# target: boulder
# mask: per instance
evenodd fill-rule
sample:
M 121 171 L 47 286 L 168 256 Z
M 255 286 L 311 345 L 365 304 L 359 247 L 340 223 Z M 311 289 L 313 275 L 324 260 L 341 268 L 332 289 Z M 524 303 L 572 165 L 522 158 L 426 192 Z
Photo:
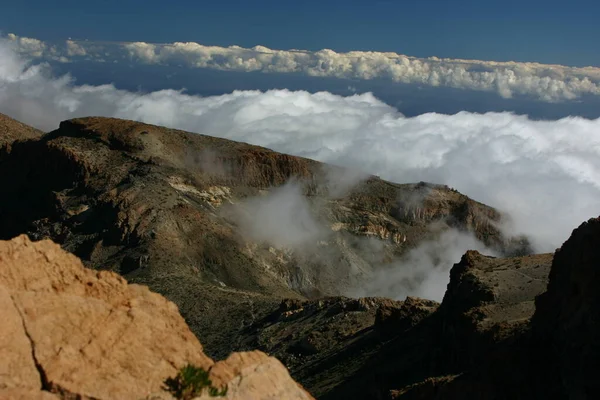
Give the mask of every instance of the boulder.
M 165 379 L 176 375 L 181 367 L 191 364 L 209 371 L 215 382 L 230 387 L 226 399 L 272 399 L 276 398 L 311 399 L 309 395 L 293 381 L 282 363 L 260 352 L 235 354 L 225 361 L 217 363 L 204 354 L 202 347 L 179 313 L 176 305 L 141 285 L 129 284 L 115 272 L 87 270 L 78 259 L 50 241 L 31 242 L 25 235 L 0 243 L 0 311 L 3 322 L 0 327 L 0 398 L 51 399 L 51 393 L 63 399 L 141 399 L 162 392 Z

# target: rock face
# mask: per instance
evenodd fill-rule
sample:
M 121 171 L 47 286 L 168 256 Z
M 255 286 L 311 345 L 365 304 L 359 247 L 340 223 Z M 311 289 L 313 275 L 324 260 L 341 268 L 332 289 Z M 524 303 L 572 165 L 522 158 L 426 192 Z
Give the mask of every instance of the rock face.
M 163 380 L 176 374 L 179 368 L 189 363 L 208 370 L 216 384 L 230 387 L 226 399 L 312 399 L 291 377 L 280 362 L 259 352 L 236 354 L 216 364 L 204 354 L 201 344 L 187 326 L 174 304 L 143 286 L 127 284 L 125 280 L 113 272 L 87 270 L 76 257 L 67 253 L 50 241 L 32 242 L 23 235 L 11 241 L 0 241 L 0 310 L 2 321 L 0 330 L 0 398 L 139 399 L 155 394 L 168 398 L 162 390 Z
M 600 313 L 600 218 L 594 218 L 584 223 L 574 231 L 571 237 L 555 254 L 547 292 L 537 298 L 535 315 L 533 321 L 534 334 L 545 355 L 553 365 L 553 371 L 558 375 L 554 381 L 562 383 L 562 391 L 572 399 L 585 399 L 600 398 L 600 381 L 597 376 L 600 371 Z
M 497 211 L 444 186 L 423 183 L 398 185 L 370 176 L 343 186 L 345 170 L 246 144 L 129 121 L 104 118 L 85 118 L 62 122 L 59 129 L 36 140 L 16 142 L 0 164 L 0 238 L 9 239 L 24 232 L 35 240 L 49 238 L 79 257 L 90 268 L 118 272 L 130 282 L 144 284 L 176 303 L 194 333 L 201 337 L 208 354 L 224 358 L 233 348 L 241 348 L 245 337 L 239 332 L 273 312 L 284 298 L 306 299 L 347 294 L 379 270 L 400 259 L 409 250 L 451 228 L 471 233 L 501 253 L 526 250 L 526 243 L 504 238 L 496 227 L 502 216 Z M 265 204 L 261 199 L 272 199 L 287 181 L 294 180 L 299 188 L 297 196 Z M 293 229 L 306 241 L 285 245 L 271 243 Z M 256 231 L 248 233 L 242 217 L 250 219 Z M 274 223 L 280 230 L 264 237 Z M 308 227 L 297 220 L 312 219 Z M 256 203 L 262 204 L 263 212 L 257 212 Z M 298 235 L 286 239 L 293 242 Z

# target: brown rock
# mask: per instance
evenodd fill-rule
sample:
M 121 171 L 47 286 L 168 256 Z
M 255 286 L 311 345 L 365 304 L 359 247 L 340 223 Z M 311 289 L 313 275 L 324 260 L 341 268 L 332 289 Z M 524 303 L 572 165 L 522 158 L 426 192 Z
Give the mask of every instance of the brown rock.
M 38 389 L 20 388 L 13 388 L 11 389 L 0 389 L 0 400 L 59 400 L 60 397 L 47 391 L 43 391 Z
M 314 399 L 296 384 L 290 385 L 291 379 L 285 367 L 276 359 L 258 351 L 234 353 L 224 361 L 217 362 L 211 370 L 211 377 L 214 385 L 218 387 L 226 383 L 228 388 L 226 399 L 253 400 L 266 399 L 273 400 L 283 399 L 290 400 L 309 400 Z M 206 396 L 200 398 L 210 398 Z
M 77 258 L 62 251 L 59 246 L 49 241 L 32 243 L 24 235 L 9 242 L 0 242 L 1 261 L 0 284 L 4 291 L 9 292 L 24 321 L 18 324 L 24 326 L 31 341 L 35 358 L 45 376 L 36 378 L 37 385 L 43 379 L 46 390 L 73 393 L 92 398 L 123 399 L 141 397 L 160 389 L 164 379 L 175 374 L 178 368 L 189 362 L 208 369 L 213 362 L 202 353 L 202 347 L 194 335 L 190 332 L 173 303 L 141 286 L 128 284 L 119 276 L 110 272 L 97 272 L 85 269 Z M 15 325 L 6 325 L 13 331 Z
M 25 235 L 8 242 L 0 242 L 0 310 L 3 321 L 0 328 L 0 397 L 43 399 L 50 398 L 43 390 L 58 394 L 60 398 L 97 399 L 138 399 L 161 393 L 164 379 L 175 375 L 179 368 L 189 363 L 209 370 L 215 363 L 203 353 L 201 345 L 185 323 L 174 304 L 143 286 L 127 284 L 124 279 L 112 272 L 87 270 L 76 257 L 65 252 L 57 245 L 49 241 L 33 243 Z M 249 353 L 233 356 L 213 371 L 220 384 L 231 385 L 230 399 L 274 399 L 280 394 L 286 398 L 311 399 L 291 378 L 286 369 L 276 360 L 261 353 Z
M 32 351 L 31 344 L 25 332 L 21 316 L 16 308 L 10 295 L 5 287 L 0 286 L 0 318 L 2 325 L 0 339 L 0 353 L 2 356 L 2 361 L 0 364 L 0 388 L 23 387 L 34 387 L 41 384 L 40 377 L 32 357 Z
M 381 334 L 399 334 L 403 331 L 411 328 L 430 315 L 438 308 L 439 303 L 429 300 L 422 299 L 414 297 L 408 297 L 403 302 L 389 303 L 378 308 L 375 321 L 375 327 Z

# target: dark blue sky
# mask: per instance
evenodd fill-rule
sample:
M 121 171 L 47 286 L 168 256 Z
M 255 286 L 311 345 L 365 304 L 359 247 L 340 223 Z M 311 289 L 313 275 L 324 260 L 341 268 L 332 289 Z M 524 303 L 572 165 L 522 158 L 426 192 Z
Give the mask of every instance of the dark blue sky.
M 78 0 L 32 0 L 24 2 L 14 1 L 3 5 L 0 15 L 0 28 L 3 32 L 49 40 L 62 40 L 68 37 L 93 40 L 163 42 L 182 41 L 195 41 L 203 44 L 253 46 L 259 44 L 278 49 L 295 48 L 313 50 L 328 48 L 338 51 L 361 50 L 392 51 L 420 57 L 429 56 L 491 60 L 533 61 L 583 66 L 591 65 L 600 66 L 600 53 L 598 46 L 600 39 L 600 2 L 596 0 L 502 0 L 416 0 L 410 1 L 390 0 L 353 1 L 277 0 L 246 1 L 240 0 L 202 1 L 194 0 L 168 1 L 162 0 L 100 0 L 89 2 Z

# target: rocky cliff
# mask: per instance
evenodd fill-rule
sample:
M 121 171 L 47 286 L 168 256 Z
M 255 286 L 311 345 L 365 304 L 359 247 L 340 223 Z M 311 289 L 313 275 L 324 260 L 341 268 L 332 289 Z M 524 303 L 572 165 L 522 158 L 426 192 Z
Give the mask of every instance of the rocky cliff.
M 600 398 L 600 381 L 598 377 L 600 370 L 600 345 L 597 339 L 600 335 L 600 291 L 598 290 L 600 282 L 600 217 L 589 220 L 573 231 L 572 236 L 555 254 L 550 275 L 550 280 L 547 291 L 536 299 L 536 311 L 532 322 L 534 334 L 540 358 L 555 375 L 552 381 L 559 386 L 556 391 L 561 391 L 573 399 L 585 399 Z M 551 390 L 555 385 L 547 385 Z

